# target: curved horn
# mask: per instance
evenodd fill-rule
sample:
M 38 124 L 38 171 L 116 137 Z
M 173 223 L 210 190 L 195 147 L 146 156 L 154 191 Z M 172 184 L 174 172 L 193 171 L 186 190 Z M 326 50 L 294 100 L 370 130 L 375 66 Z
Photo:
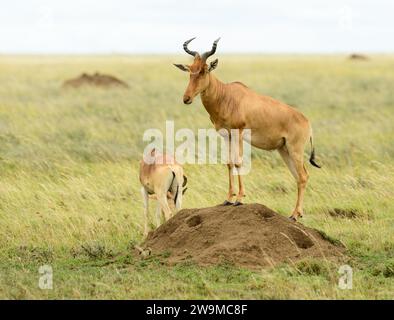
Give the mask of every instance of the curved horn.
M 195 57 L 197 54 L 198 56 L 198 52 L 196 51 L 192 51 L 187 48 L 189 47 L 187 47 L 190 42 L 195 39 L 195 38 L 196 37 L 192 38 L 184 42 L 183 47 L 186 53 L 187 53 Z
M 216 52 L 217 45 L 218 41 L 219 43 L 220 37 L 214 41 L 212 47 L 212 49 L 211 50 L 204 53 L 201 58 L 202 58 L 203 61 L 206 61 L 207 58 L 211 56 Z

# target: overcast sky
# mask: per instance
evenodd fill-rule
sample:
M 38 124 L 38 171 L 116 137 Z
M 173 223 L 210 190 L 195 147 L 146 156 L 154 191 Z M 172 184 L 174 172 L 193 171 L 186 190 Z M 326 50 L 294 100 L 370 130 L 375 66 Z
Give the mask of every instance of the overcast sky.
M 220 52 L 302 53 L 369 52 L 394 52 L 394 0 L 259 0 L 244 0 L 240 1 L 222 0 L 197 0 L 191 1 L 171 0 L 167 1 L 149 0 L 139 1 L 119 0 L 0 0 L 0 53 L 181 53 L 183 41 L 194 36 L 198 37 L 191 47 L 196 50 L 206 51 L 214 40 L 221 35 Z

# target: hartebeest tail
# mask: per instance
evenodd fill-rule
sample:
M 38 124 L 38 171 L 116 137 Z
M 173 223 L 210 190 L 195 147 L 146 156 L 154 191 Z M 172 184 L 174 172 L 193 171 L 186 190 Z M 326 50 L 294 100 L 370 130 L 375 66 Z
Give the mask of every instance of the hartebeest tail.
M 173 179 L 169 188 L 167 197 L 173 199 L 175 204 L 177 203 L 179 191 L 179 190 L 181 186 L 182 191 L 182 195 L 184 195 L 187 189 L 186 184 L 187 186 L 187 178 L 184 174 L 182 177 L 182 179 L 180 179 L 179 170 L 178 172 L 174 171 L 172 171 L 173 177 Z M 171 195 L 174 191 L 175 189 L 175 196 L 172 197 Z
M 311 152 L 310 156 L 309 161 L 312 165 L 318 168 L 321 168 L 321 166 L 316 163 L 315 160 L 315 150 L 313 142 L 313 137 L 311 133 L 310 140 L 311 148 Z
M 187 176 L 184 175 L 183 178 L 184 179 L 182 187 L 183 187 L 183 194 L 186 192 L 187 188 L 187 183 L 188 179 L 187 181 Z

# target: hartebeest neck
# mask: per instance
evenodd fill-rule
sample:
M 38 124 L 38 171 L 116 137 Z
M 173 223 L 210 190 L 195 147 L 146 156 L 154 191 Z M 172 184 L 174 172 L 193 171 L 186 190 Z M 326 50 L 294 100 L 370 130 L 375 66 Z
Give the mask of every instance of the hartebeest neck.
M 225 97 L 224 94 L 225 92 L 224 88 L 224 84 L 219 80 L 212 74 L 210 72 L 209 77 L 209 83 L 208 88 L 201 92 L 201 99 L 204 106 L 207 111 L 210 115 L 213 120 L 217 119 L 223 102 Z

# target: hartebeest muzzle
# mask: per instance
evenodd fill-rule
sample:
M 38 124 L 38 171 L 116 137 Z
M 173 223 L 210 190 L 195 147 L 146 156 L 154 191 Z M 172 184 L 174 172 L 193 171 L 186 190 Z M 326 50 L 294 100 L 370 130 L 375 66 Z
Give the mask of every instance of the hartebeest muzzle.
M 191 104 L 193 100 L 190 96 L 186 95 L 185 96 L 184 94 L 183 99 L 184 104 L 188 104 L 187 105 Z

